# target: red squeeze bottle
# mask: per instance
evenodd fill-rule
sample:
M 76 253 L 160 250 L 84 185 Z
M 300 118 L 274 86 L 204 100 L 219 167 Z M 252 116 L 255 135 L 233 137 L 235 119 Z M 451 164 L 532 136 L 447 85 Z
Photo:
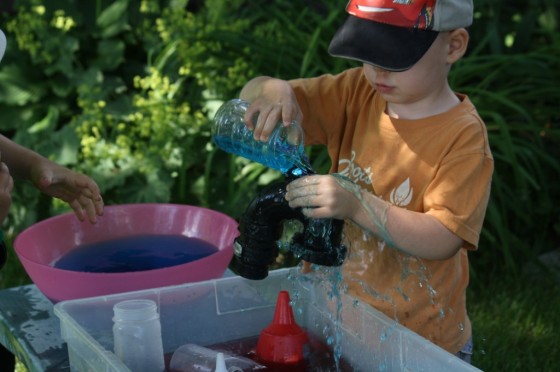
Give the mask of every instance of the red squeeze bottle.
M 306 331 L 301 328 L 295 321 L 290 302 L 289 292 L 284 290 L 279 292 L 274 317 L 272 323 L 266 328 L 262 330 L 256 348 L 256 354 L 262 361 L 277 364 L 296 364 L 302 362 L 304 358 L 303 351 L 305 345 L 308 341 L 308 337 Z

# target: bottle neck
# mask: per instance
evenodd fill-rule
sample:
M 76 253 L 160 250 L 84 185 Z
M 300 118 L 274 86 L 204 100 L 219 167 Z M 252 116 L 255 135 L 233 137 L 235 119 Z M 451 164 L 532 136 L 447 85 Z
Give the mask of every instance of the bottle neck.
M 160 319 L 157 310 L 157 306 L 155 302 L 151 300 L 128 300 L 117 303 L 114 307 L 114 315 L 113 320 L 116 322 L 146 322 Z

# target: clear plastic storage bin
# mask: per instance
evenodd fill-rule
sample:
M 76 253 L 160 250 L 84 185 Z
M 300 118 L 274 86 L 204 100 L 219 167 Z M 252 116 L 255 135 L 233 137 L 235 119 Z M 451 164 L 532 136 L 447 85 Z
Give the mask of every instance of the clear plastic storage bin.
M 130 299 L 150 299 L 156 301 L 159 307 L 164 352 L 169 355 L 181 346 L 188 343 L 206 346 L 256 336 L 271 323 L 279 290 L 289 290 L 293 303 L 293 309 L 296 321 L 312 335 L 327 344 L 330 337 L 338 340 L 342 357 L 356 371 L 477 371 L 477 369 L 397 323 L 373 308 L 347 295 L 341 295 L 342 309 L 339 320 L 328 310 L 337 308 L 337 298 L 333 298 L 329 293 L 328 283 L 306 279 L 298 274 L 298 269 L 284 269 L 271 272 L 265 280 L 251 281 L 237 276 L 196 283 L 61 302 L 55 305 L 54 312 L 60 318 L 62 338 L 67 342 L 71 369 L 75 371 L 129 371 L 113 352 L 113 304 Z

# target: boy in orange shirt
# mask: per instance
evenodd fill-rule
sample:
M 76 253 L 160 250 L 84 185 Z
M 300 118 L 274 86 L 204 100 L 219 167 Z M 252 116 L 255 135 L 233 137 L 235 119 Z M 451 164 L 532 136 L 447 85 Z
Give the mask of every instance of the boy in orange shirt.
M 451 66 L 465 54 L 469 38 L 466 28 L 472 23 L 473 5 L 471 0 L 419 0 L 413 1 L 369 0 L 350 0 L 347 6 L 348 17 L 331 41 L 329 51 L 332 55 L 362 62 L 364 66 L 333 75 L 287 81 L 260 76 L 246 83 L 239 98 L 252 102 L 245 116 L 247 126 L 253 130 L 255 139 L 266 140 L 278 121 L 289 123 L 293 120 L 301 121 L 307 145 L 325 145 L 332 161 L 330 175 L 315 175 L 297 179 L 288 185 L 286 197 L 292 208 L 302 208 L 309 218 L 334 218 L 347 220 L 345 231 L 350 251 L 342 268 L 349 292 L 450 352 L 469 362 L 472 351 L 472 331 L 466 308 L 465 296 L 469 273 L 467 252 L 477 247 L 490 192 L 493 163 L 485 126 L 467 96 L 452 91 L 447 78 Z M 255 125 L 250 120 L 256 113 L 259 117 Z

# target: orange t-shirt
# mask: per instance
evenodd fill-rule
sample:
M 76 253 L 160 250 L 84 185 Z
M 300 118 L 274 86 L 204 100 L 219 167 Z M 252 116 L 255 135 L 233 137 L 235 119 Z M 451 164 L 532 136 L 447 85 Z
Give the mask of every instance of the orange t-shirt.
M 363 300 L 395 320 L 452 353 L 458 352 L 471 336 L 471 325 L 467 314 L 465 296 L 469 278 L 467 250 L 477 247 L 490 192 L 493 163 L 485 126 L 468 97 L 457 94 L 462 102 L 447 112 L 418 120 L 394 119 L 385 114 L 386 101 L 375 91 L 364 76 L 361 68 L 354 68 L 337 75 L 324 75 L 316 78 L 291 80 L 292 85 L 304 116 L 303 127 L 307 144 L 326 144 L 332 163 L 330 172 L 341 174 L 393 205 L 413 211 L 427 213 L 435 217 L 452 232 L 464 240 L 464 246 L 451 258 L 444 260 L 427 260 L 402 253 L 385 245 L 350 222 L 346 223 L 345 234 L 350 251 L 342 269 L 349 293 Z

